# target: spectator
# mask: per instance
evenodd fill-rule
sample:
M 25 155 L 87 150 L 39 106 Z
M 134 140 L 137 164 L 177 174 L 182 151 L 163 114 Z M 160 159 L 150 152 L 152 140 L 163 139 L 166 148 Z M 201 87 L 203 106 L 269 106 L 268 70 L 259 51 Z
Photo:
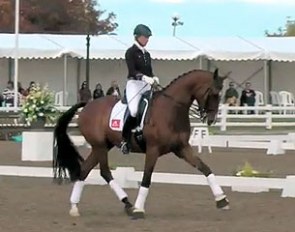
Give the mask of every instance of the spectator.
M 226 90 L 225 95 L 225 100 L 224 102 L 230 106 L 236 106 L 238 105 L 237 102 L 239 96 L 237 90 L 235 89 L 234 82 L 230 82 L 229 84 L 229 88 Z
M 4 99 L 2 94 L 0 94 L 0 107 L 3 106 L 4 106 Z
M 36 83 L 33 81 L 31 81 L 27 90 L 27 93 L 26 94 L 28 95 L 32 89 L 36 87 Z
M 115 96 L 119 98 L 121 98 L 121 95 L 119 87 L 116 81 L 114 81 L 116 80 L 112 81 L 111 86 L 107 91 L 106 95 L 111 95 Z
M 97 83 L 95 90 L 93 92 L 93 99 L 97 99 L 103 97 L 104 97 L 104 93 L 102 89 L 102 87 L 100 83 Z
M 79 91 L 79 101 L 82 102 L 86 102 L 86 103 L 90 101 L 91 99 L 91 92 L 86 81 L 84 81 L 81 86 L 80 90 Z
M 251 84 L 250 82 L 246 82 L 245 87 L 246 88 L 242 91 L 241 100 L 240 98 L 241 104 L 239 105 L 244 106 L 246 104 L 248 106 L 254 106 L 255 104 L 255 98 L 256 94 L 254 90 L 252 89 L 251 88 Z M 254 114 L 254 111 L 252 110 L 248 112 L 251 114 Z
M 18 83 L 18 92 L 23 96 L 27 96 L 27 91 L 23 88 L 21 83 L 19 81 Z
M 8 81 L 7 83 L 7 87 L 4 89 L 3 94 L 3 99 L 5 103 L 5 105 L 9 106 L 13 106 L 14 104 L 14 83 L 12 81 Z

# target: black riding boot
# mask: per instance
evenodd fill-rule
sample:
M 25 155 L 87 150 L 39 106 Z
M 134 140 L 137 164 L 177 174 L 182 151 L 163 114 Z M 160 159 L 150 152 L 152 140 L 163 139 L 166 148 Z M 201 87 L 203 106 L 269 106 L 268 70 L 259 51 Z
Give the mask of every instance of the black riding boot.
M 131 139 L 132 133 L 131 131 L 134 127 L 136 122 L 136 118 L 129 115 L 124 125 L 122 133 L 123 141 L 122 140 L 120 148 L 123 154 L 128 154 L 130 152 L 131 144 Z

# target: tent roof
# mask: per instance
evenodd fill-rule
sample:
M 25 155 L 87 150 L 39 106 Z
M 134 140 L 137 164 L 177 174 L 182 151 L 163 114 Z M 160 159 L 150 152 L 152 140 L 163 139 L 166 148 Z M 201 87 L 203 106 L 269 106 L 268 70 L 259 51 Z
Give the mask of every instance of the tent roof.
M 165 60 L 192 60 L 202 56 L 212 60 L 236 61 L 259 60 L 290 61 L 295 61 L 295 37 L 273 38 L 274 37 L 252 38 L 233 37 L 213 38 L 189 37 L 159 37 L 153 36 L 150 41 L 147 47 L 154 59 Z M 86 35 L 64 35 L 42 34 L 19 34 L 19 44 L 18 57 L 26 59 L 58 58 L 66 54 L 72 57 L 86 58 Z M 99 36 L 91 36 L 90 45 L 90 59 L 124 59 L 126 49 L 133 44 L 133 37 L 109 35 L 101 35 Z M 15 38 L 14 34 L 1 34 L 0 39 L 0 58 L 15 58 Z
M 201 50 L 208 59 L 217 60 L 223 60 L 227 61 L 232 60 L 236 60 L 240 61 L 245 60 L 259 60 L 265 58 L 265 54 L 263 50 L 247 42 L 241 38 L 237 37 L 215 38 L 201 38 L 196 37 L 192 38 L 183 38 L 182 40 L 188 43 L 192 46 L 197 48 Z
M 282 37 L 284 38 L 276 37 L 269 37 L 267 38 L 263 38 L 249 39 L 249 41 L 262 49 L 266 52 L 268 57 L 266 58 L 275 61 L 295 61 L 295 37 Z

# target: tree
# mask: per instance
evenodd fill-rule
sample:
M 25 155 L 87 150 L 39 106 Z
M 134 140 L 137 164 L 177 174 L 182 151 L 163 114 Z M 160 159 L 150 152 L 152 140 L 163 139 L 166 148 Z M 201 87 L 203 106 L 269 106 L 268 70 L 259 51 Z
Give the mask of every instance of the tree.
M 113 12 L 108 13 L 104 10 L 98 9 L 99 7 L 96 0 L 47 0 L 49 1 L 41 0 L 20 0 L 20 33 L 37 33 L 82 34 L 107 34 L 113 32 L 119 25 L 115 22 L 116 16 Z M 14 17 L 15 0 L 0 0 L 0 32 L 5 33 L 10 33 L 14 32 Z
M 278 28 L 277 32 L 271 33 L 270 34 L 267 29 L 265 32 L 265 35 L 268 37 L 282 37 L 291 36 L 295 36 L 295 20 L 292 20 L 290 16 L 288 16 L 285 24 L 284 28 L 280 27 Z

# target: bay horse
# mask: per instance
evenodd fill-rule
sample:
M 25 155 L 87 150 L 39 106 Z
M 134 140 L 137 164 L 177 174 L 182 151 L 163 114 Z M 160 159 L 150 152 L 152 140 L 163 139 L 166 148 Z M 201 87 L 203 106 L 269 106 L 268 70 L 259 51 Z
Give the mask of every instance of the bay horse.
M 88 103 L 79 103 L 73 106 L 60 117 L 54 130 L 55 150 L 56 152 L 53 163 L 53 167 L 56 172 L 56 178 L 64 175 L 63 171 L 67 170 L 71 180 L 74 184 L 70 200 L 71 204 L 70 215 L 75 216 L 79 216 L 78 204 L 80 200 L 85 180 L 91 170 L 98 164 L 100 165 L 100 174 L 124 205 L 125 210 L 129 216 L 135 219 L 140 218 L 144 218 L 145 212 L 145 203 L 151 183 L 151 177 L 158 158 L 163 155 L 171 152 L 191 165 L 199 170 L 206 177 L 216 202 L 216 207 L 220 209 L 229 209 L 229 202 L 227 197 L 218 183 L 210 168 L 197 156 L 193 154 L 193 150 L 189 143 L 190 131 L 189 109 L 195 99 L 199 103 L 201 118 L 207 121 L 208 126 L 215 122 L 219 104 L 220 95 L 225 77 L 220 77 L 217 69 L 213 72 L 198 70 L 193 70 L 181 75 L 160 91 L 155 92 L 151 98 L 142 132 L 146 145 L 144 149 L 137 144 L 133 136 L 132 140 L 131 151 L 138 153 L 146 153 L 143 177 L 134 206 L 130 202 L 126 193 L 113 178 L 108 163 L 108 152 L 114 147 L 119 145 L 122 139 L 121 132 L 113 131 L 109 125 L 110 115 L 114 106 L 119 100 L 111 96 L 98 99 Z M 67 129 L 68 125 L 78 110 L 78 109 L 84 107 L 79 115 L 78 124 L 81 133 L 92 148 L 89 156 L 84 160 L 74 146 L 67 134 Z

